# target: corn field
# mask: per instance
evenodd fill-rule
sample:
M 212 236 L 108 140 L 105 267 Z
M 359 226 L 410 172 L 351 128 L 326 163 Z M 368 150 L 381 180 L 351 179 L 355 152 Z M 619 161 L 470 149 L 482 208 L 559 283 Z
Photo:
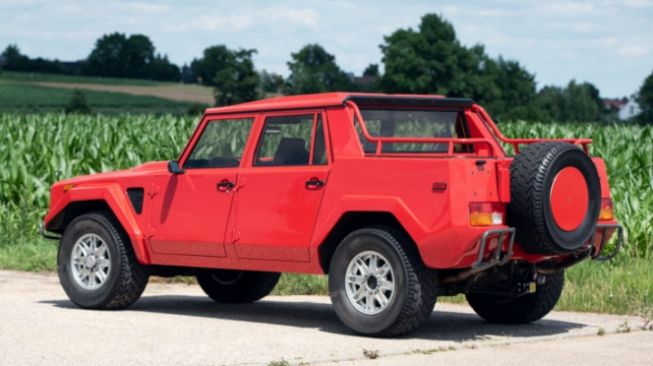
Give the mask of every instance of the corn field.
M 172 159 L 178 155 L 197 122 L 197 117 L 158 117 L 142 115 L 107 116 L 68 116 L 60 114 L 28 115 L 1 114 L 0 120 L 0 246 L 16 245 L 38 240 L 36 231 L 40 220 L 47 210 L 49 186 L 58 180 L 83 174 L 127 168 L 147 161 Z M 617 218 L 625 225 L 628 236 L 626 251 L 630 257 L 653 258 L 653 128 L 626 123 L 607 125 L 583 123 L 562 124 L 513 122 L 500 125 L 505 135 L 516 137 L 592 137 L 591 153 L 606 158 Z

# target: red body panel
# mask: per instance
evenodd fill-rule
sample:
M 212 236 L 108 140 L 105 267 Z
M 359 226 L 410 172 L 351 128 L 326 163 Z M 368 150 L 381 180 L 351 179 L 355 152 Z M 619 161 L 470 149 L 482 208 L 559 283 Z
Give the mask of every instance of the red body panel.
M 209 120 L 226 117 L 233 118 L 249 117 L 255 120 L 238 168 L 187 169 L 184 174 L 172 175 L 163 162 L 146 164 L 129 170 L 75 178 L 56 183 L 52 189 L 50 209 L 45 219 L 45 227 L 72 202 L 99 200 L 106 202 L 128 234 L 140 262 L 146 264 L 288 272 L 321 273 L 319 249 L 339 219 L 349 212 L 385 212 L 393 215 L 416 243 L 424 263 L 431 268 L 468 268 L 477 259 L 479 238 L 486 230 L 505 226 L 470 226 L 470 203 L 491 203 L 503 208 L 510 200 L 510 157 L 506 156 L 499 140 L 518 146 L 539 140 L 516 140 L 503 137 L 483 109 L 476 105 L 464 110 L 471 136 L 465 139 L 425 138 L 420 142 L 448 143 L 447 153 L 396 156 L 382 153 L 382 142 L 391 143 L 391 139 L 369 137 L 378 144 L 375 154 L 364 155 L 353 121 L 355 115 L 359 116 L 356 105 L 344 101 L 349 93 L 329 93 L 321 95 L 285 97 L 208 110 L 179 159 L 182 167 Z M 252 164 L 265 116 L 296 112 L 320 114 L 325 126 L 327 165 L 257 167 Z M 136 214 L 125 191 L 140 186 L 145 192 L 142 213 Z M 601 158 L 593 158 L 600 176 L 602 197 L 610 197 L 605 164 Z M 537 263 L 550 257 L 528 255 L 516 244 L 513 257 Z M 475 153 L 454 153 L 454 144 L 474 144 Z M 234 182 L 234 189 L 222 192 L 216 185 L 224 180 Z M 325 184 L 316 188 L 305 185 L 312 178 Z M 588 140 L 567 140 L 587 149 Z M 568 223 L 574 220 L 560 213 L 560 219 Z

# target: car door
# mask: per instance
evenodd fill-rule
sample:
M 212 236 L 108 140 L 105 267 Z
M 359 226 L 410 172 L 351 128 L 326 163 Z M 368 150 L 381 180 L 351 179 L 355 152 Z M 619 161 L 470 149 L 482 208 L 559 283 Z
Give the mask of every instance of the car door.
M 256 148 L 250 165 L 243 167 L 239 180 L 239 188 L 232 213 L 234 229 L 234 245 L 238 257 L 242 259 L 272 260 L 305 262 L 309 261 L 309 245 L 323 194 L 327 184 L 330 164 L 324 116 L 321 112 L 285 114 L 276 113 L 264 115 Z
M 240 161 L 254 122 L 254 116 L 241 116 L 234 118 L 215 119 L 207 121 L 185 161 L 180 162 L 184 171 L 182 174 L 167 174 L 156 177 L 154 193 L 154 206 L 149 235 L 149 242 L 153 252 L 160 254 L 219 257 L 225 257 L 225 234 L 233 197 L 233 191 L 238 179 Z

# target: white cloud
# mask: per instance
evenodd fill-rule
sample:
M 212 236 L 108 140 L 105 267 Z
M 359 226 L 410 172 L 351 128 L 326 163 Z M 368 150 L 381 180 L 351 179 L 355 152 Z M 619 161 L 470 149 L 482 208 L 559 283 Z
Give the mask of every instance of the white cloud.
M 593 12 L 597 9 L 592 2 L 583 2 L 565 1 L 561 2 L 549 1 L 551 2 L 546 2 L 538 6 L 536 6 L 534 10 L 541 14 L 545 14 L 551 16 L 556 16 L 576 18 L 586 16 Z
M 595 26 L 593 22 L 587 21 L 580 21 L 578 22 L 574 22 L 572 26 L 572 29 L 577 32 L 582 33 L 589 33 L 595 30 Z
M 253 23 L 253 15 L 237 14 L 239 15 L 227 15 L 223 16 L 207 15 L 203 15 L 192 19 L 177 26 L 177 30 L 202 30 L 206 31 L 225 30 L 237 30 L 241 31 L 250 28 Z
M 167 11 L 172 9 L 167 5 L 154 3 L 133 1 L 127 1 L 125 2 L 120 1 L 109 3 L 113 6 L 125 10 L 143 13 L 159 13 Z
M 617 45 L 618 43 L 618 41 L 616 37 L 614 37 L 610 36 L 612 37 L 607 37 L 602 40 L 603 46 L 608 47 L 612 47 Z
M 648 46 L 642 45 L 625 45 L 621 47 L 617 49 L 617 51 L 619 55 L 636 57 L 638 56 L 642 56 L 648 54 L 650 50 Z
M 219 13 L 201 15 L 188 20 L 175 27 L 178 30 L 202 30 L 206 31 L 229 30 L 234 30 L 241 31 L 248 30 L 256 26 L 260 26 L 265 25 L 280 28 L 285 28 L 290 24 L 297 25 L 302 27 L 317 28 L 319 17 L 317 11 L 309 9 L 267 8 L 265 9 L 246 13 L 232 14 Z
M 653 7 L 653 0 L 625 0 L 624 3 L 627 6 L 635 8 L 642 8 Z
M 313 28 L 318 26 L 319 15 L 314 9 L 292 9 L 282 8 L 280 9 L 268 9 L 262 12 L 261 16 L 265 15 L 263 19 L 267 21 L 271 20 L 284 22 L 286 21 L 298 25 L 307 26 Z

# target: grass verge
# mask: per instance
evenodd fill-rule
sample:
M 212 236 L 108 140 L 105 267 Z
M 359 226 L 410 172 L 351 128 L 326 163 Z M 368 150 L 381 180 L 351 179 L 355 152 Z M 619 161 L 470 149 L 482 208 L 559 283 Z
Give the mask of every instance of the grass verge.
M 653 265 L 649 260 L 624 257 L 619 257 L 613 262 L 584 262 L 567 270 L 565 289 L 556 310 L 623 314 L 653 314 Z M 57 246 L 53 241 L 39 240 L 35 242 L 19 245 L 0 245 L 0 268 L 24 271 L 54 272 L 56 268 L 56 260 Z M 328 282 L 326 276 L 294 274 L 284 274 L 274 291 L 273 295 L 328 295 Z M 463 295 L 452 297 L 442 297 L 438 301 L 460 303 L 465 301 Z M 189 282 L 186 278 L 182 282 Z

